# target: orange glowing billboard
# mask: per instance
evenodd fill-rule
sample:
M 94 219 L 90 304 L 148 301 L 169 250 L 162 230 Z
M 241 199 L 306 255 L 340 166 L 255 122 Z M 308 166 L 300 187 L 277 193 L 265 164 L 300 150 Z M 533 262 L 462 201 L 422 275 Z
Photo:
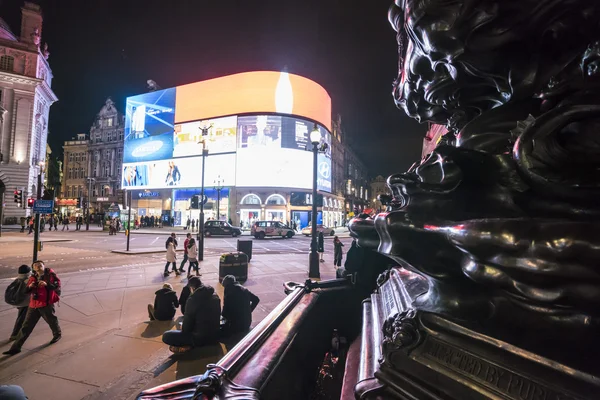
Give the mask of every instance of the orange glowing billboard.
M 295 115 L 313 120 L 321 124 L 331 131 L 331 98 L 323 87 L 307 78 L 285 72 L 263 71 L 236 74 L 176 87 L 175 112 L 175 124 L 180 123 L 207 119 L 221 116 L 236 115 L 252 113 L 274 113 Z

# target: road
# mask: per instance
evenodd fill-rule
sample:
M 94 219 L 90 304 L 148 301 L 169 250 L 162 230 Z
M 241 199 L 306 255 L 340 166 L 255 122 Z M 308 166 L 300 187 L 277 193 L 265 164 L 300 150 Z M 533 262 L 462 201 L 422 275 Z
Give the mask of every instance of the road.
M 130 255 L 112 253 L 111 250 L 125 250 L 126 237 L 123 233 L 111 237 L 107 232 L 80 232 L 72 230 L 68 232 L 46 232 L 41 235 L 44 247 L 37 257 L 47 262 L 49 266 L 63 272 L 70 272 L 121 267 L 145 265 L 164 262 L 166 256 L 162 253 Z M 272 238 L 260 240 L 245 235 L 240 238 L 222 237 L 205 238 L 205 256 L 214 256 L 237 250 L 237 239 L 253 240 L 253 257 L 263 254 L 297 254 L 308 253 L 310 238 L 298 235 L 290 239 Z M 20 264 L 28 264 L 32 263 L 33 235 L 16 232 L 3 233 L 0 239 L 0 279 L 14 277 L 16 269 Z M 169 232 L 167 229 L 164 234 L 160 233 L 132 234 L 130 241 L 130 248 L 162 248 Z M 333 253 L 332 237 L 325 237 L 325 253 Z M 351 238 L 341 237 L 346 252 L 350 246 Z M 178 239 L 181 243 L 184 238 L 183 232 L 178 232 Z

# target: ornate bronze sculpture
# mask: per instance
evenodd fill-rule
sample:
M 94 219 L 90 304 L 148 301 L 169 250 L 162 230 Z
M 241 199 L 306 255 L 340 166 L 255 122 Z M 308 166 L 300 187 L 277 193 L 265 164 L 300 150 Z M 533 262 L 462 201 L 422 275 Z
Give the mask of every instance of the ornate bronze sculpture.
M 143 399 L 188 398 L 200 380 L 204 383 L 193 398 L 307 398 L 312 391 L 307 389 L 327 346 L 327 334 L 334 328 L 340 330 L 350 341 L 341 398 L 566 400 L 600 398 L 600 266 L 600 31 L 600 1 L 591 0 L 395 0 L 388 17 L 397 34 L 400 59 L 399 77 L 394 84 L 394 100 L 410 117 L 448 126 L 449 132 L 442 145 L 410 171 L 388 177 L 388 211 L 374 218 L 360 217 L 353 220 L 350 228 L 362 251 L 353 282 L 343 280 L 288 286 L 289 296 L 276 310 L 207 374 L 141 394 Z M 372 254 L 383 254 L 399 265 L 382 273 L 375 284 L 372 271 L 385 269 L 386 264 Z M 374 285 L 378 288 L 362 304 L 362 315 L 359 302 Z

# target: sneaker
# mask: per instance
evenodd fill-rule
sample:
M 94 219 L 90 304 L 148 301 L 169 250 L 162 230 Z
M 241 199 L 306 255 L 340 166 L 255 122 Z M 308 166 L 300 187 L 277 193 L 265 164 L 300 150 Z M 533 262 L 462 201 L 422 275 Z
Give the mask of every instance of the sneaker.
M 21 349 L 12 349 L 12 348 L 2 353 L 3 355 L 7 355 L 11 356 L 17 354 L 21 352 Z
M 165 277 L 169 277 L 169 273 L 168 272 L 164 272 L 163 276 Z
M 182 272 L 186 272 L 186 270 L 182 268 L 180 268 L 179 271 Z
M 59 341 L 62 337 L 62 335 L 60 334 L 58 335 L 53 337 L 49 344 L 53 344 Z
M 192 349 L 192 347 L 190 346 L 170 346 L 169 349 L 172 352 L 176 354 L 181 354 L 186 352 Z

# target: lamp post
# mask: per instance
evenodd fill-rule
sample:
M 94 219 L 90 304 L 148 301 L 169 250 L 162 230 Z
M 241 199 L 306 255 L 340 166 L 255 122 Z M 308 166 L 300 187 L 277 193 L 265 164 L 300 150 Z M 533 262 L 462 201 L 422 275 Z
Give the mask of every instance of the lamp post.
M 224 180 L 221 179 L 220 174 L 214 182 L 216 191 L 217 191 L 217 195 L 216 210 L 217 220 L 220 220 L 220 194 L 223 187 Z
M 86 206 L 86 231 L 89 231 L 90 210 L 91 196 L 92 191 L 91 188 L 92 183 L 96 181 L 94 178 L 88 176 L 87 179 L 88 184 L 88 188 Z
M 34 263 L 38 258 L 39 241 L 40 225 L 40 213 L 36 211 L 35 215 L 34 228 L 34 240 L 33 259 Z M 36 195 L 38 200 L 42 200 L 42 195 L 43 173 L 44 163 L 40 161 L 39 166 L 39 170 L 37 180 L 37 191 Z
M 313 185 L 312 196 L 311 235 L 311 240 L 309 260 L 309 278 L 314 279 L 320 279 L 319 256 L 317 250 L 317 196 L 318 174 L 318 155 L 319 151 L 324 152 L 327 147 L 327 143 L 321 143 L 321 134 L 316 124 L 315 123 L 313 129 L 310 133 L 310 141 L 312 145 L 313 159 Z
M 201 127 L 200 128 L 202 136 L 202 140 L 197 143 L 202 143 L 202 162 L 201 185 L 200 210 L 200 218 L 199 222 L 197 238 L 198 246 L 198 261 L 203 261 L 204 251 L 204 203 L 205 195 L 204 191 L 205 171 L 205 160 L 208 153 L 208 149 L 206 145 L 206 136 L 208 136 L 208 132 L 212 125 L 209 126 Z

